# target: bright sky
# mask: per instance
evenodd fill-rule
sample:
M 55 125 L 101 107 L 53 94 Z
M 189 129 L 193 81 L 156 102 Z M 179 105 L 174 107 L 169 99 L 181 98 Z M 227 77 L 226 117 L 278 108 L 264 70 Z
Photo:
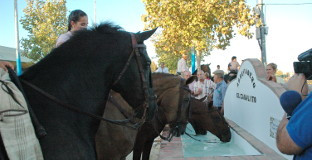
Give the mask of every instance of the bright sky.
M 311 38 L 312 34 L 312 0 L 272 0 L 262 0 L 266 4 L 286 4 L 311 3 L 306 5 L 265 5 L 265 11 L 266 23 L 269 28 L 266 38 L 266 47 L 267 63 L 273 62 L 277 64 L 279 70 L 286 72 L 293 72 L 293 62 L 297 60 L 297 56 L 301 53 L 311 48 L 312 48 Z M 211 55 L 205 58 L 205 62 L 210 63 L 212 71 L 215 70 L 217 65 L 219 64 L 223 70 L 227 71 L 227 65 L 230 61 L 232 56 L 237 56 L 238 62 L 241 64 L 242 59 L 251 58 L 256 58 L 261 59 L 261 52 L 256 38 L 250 39 L 240 36 L 238 36 L 231 40 L 231 46 L 224 51 L 216 50 L 212 51 Z M 255 7 L 257 0 L 248 0 L 248 4 Z M 255 32 L 255 28 L 250 31 Z
M 266 38 L 267 58 L 268 63 L 273 62 L 277 64 L 279 69 L 285 72 L 293 72 L 293 66 L 292 62 L 297 60 L 297 56 L 304 51 L 312 48 L 311 38 L 312 36 L 312 4 L 307 4 L 305 5 L 266 5 L 265 8 L 266 23 L 269 28 L 269 32 Z M 144 25 L 141 19 L 141 15 L 145 13 L 144 5 L 141 0 L 96 0 L 96 22 L 105 21 L 109 20 L 119 25 L 128 31 L 133 32 L 142 31 Z M 231 46 L 224 51 L 216 50 L 212 51 L 211 55 L 205 58 L 205 62 L 211 63 L 211 69 L 215 70 L 217 64 L 221 65 L 221 69 L 226 70 L 226 67 L 232 56 L 237 56 L 239 62 L 244 59 L 249 58 L 256 58 L 260 59 L 261 53 L 256 38 L 250 39 L 238 36 L 231 40 Z M 14 8 L 14 0 L 0 0 L 0 19 L 3 24 L 0 28 L 0 45 L 10 47 L 15 47 Z M 94 0 L 67 0 L 67 7 L 69 11 L 76 9 L 80 9 L 86 12 L 89 17 L 89 24 L 94 23 Z M 285 4 L 312 3 L 312 0 L 282 0 L 263 0 L 265 4 Z M 17 0 L 18 2 L 19 19 L 23 14 L 23 10 L 26 6 L 25 0 Z M 147 41 L 148 51 L 151 58 L 155 59 L 155 55 L 154 47 L 150 41 Z M 19 25 L 20 37 L 26 37 L 28 33 L 23 30 L 21 25 Z M 257 1 L 255 0 L 246 0 L 250 6 L 255 6 Z M 253 28 L 251 32 L 255 32 Z

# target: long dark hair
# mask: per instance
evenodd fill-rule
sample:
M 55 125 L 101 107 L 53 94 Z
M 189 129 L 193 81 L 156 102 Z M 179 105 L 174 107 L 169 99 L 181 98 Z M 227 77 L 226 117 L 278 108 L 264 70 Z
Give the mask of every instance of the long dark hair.
M 78 20 L 79 22 L 80 17 L 88 16 L 87 15 L 84 11 L 77 9 L 79 10 L 75 10 L 71 12 L 68 18 L 68 31 L 72 30 L 71 29 L 71 21 L 77 22 Z

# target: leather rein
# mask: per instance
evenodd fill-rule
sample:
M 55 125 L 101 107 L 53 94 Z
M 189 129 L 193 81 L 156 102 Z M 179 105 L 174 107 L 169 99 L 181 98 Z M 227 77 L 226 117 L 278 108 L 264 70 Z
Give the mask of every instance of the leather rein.
M 186 86 L 182 85 L 182 80 L 181 78 L 180 85 L 180 92 L 178 108 L 177 116 L 176 120 L 170 123 L 169 122 L 170 129 L 169 134 L 165 137 L 160 134 L 161 133 L 157 131 L 155 127 L 153 127 L 156 132 L 161 139 L 165 140 L 170 142 L 174 135 L 174 132 L 178 132 L 181 126 L 185 124 L 182 120 L 181 116 L 182 112 L 181 113 L 182 107 L 191 107 L 190 106 L 190 102 L 191 98 L 189 93 L 187 97 L 183 97 L 181 92 L 184 90 L 189 91 L 187 92 L 191 93 L 190 89 Z M 164 114 L 164 111 L 159 107 L 158 107 L 161 111 L 164 118 L 165 120 L 166 118 Z M 156 119 L 157 117 L 158 122 L 164 124 L 157 115 Z M 189 108 L 187 109 L 191 110 Z M 167 123 L 167 120 L 166 121 Z
M 135 56 L 139 71 L 142 83 L 144 94 L 145 100 L 143 104 L 144 110 L 143 116 L 140 118 L 136 118 L 140 120 L 137 122 L 134 122 L 138 120 L 132 120 L 136 117 L 133 117 L 129 119 L 117 120 L 113 120 L 101 117 L 91 113 L 83 111 L 74 106 L 63 102 L 54 96 L 44 91 L 38 87 L 22 79 L 20 79 L 20 81 L 36 91 L 44 96 L 49 99 L 53 101 L 61 106 L 74 112 L 86 115 L 95 119 L 105 121 L 114 124 L 125 126 L 133 129 L 137 129 L 139 127 L 145 122 L 146 114 L 148 108 L 149 100 L 148 91 L 148 87 L 147 82 L 144 76 L 143 67 L 142 63 L 139 59 L 140 55 L 138 48 L 145 48 L 147 47 L 143 44 L 137 44 L 137 42 L 133 33 L 129 33 L 131 34 L 132 46 L 133 49 L 125 65 L 119 75 L 117 79 L 114 81 L 113 86 L 117 84 L 122 77 L 129 66 L 131 60 L 133 56 Z M 132 123 L 128 125 L 127 126 L 128 123 Z

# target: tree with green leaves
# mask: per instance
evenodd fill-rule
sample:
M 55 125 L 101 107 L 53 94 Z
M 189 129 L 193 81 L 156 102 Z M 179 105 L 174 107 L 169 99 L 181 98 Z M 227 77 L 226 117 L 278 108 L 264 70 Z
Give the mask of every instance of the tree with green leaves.
M 27 6 L 24 10 L 24 15 L 20 21 L 23 27 L 29 34 L 27 38 L 21 38 L 21 44 L 24 50 L 22 54 L 36 62 L 46 56 L 55 46 L 56 41 L 59 35 L 65 32 L 67 28 L 66 5 L 66 0 L 27 0 Z
M 200 66 L 200 61 L 204 55 L 209 55 L 211 50 L 215 48 L 222 49 L 226 49 L 226 47 L 230 45 L 230 41 L 235 35 L 236 30 L 240 34 L 251 39 L 252 35 L 249 30 L 251 26 L 255 25 L 256 21 L 256 16 L 245 2 L 245 0 L 142 0 L 146 8 L 147 14 L 142 16 L 143 21 L 145 22 L 146 28 L 151 28 L 160 27 L 162 30 L 161 35 L 156 38 L 155 45 L 162 52 L 160 58 L 171 57 L 162 53 L 166 52 L 172 54 L 172 57 L 175 57 L 177 53 L 180 54 L 186 53 L 193 47 L 195 48 L 196 52 L 198 66 Z

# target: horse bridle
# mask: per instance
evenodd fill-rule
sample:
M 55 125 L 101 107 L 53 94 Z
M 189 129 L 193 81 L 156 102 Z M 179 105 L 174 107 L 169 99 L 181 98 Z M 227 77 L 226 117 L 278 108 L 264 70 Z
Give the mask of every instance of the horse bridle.
M 151 99 L 155 99 L 155 95 L 151 95 L 149 96 L 148 86 L 146 78 L 144 76 L 143 65 L 139 59 L 140 55 L 139 48 L 146 48 L 146 45 L 142 44 L 137 44 L 137 42 L 134 34 L 130 32 L 132 44 L 133 49 L 125 65 L 115 81 L 113 82 L 113 86 L 117 84 L 120 80 L 128 68 L 130 64 L 130 62 L 133 56 L 135 56 L 139 71 L 142 83 L 142 87 L 144 95 L 145 100 L 143 104 L 142 105 L 144 109 L 143 115 L 140 119 L 140 124 L 134 124 L 134 126 L 141 126 L 145 121 L 146 117 L 146 113 L 149 107 L 149 100 Z M 133 120 L 131 120 L 127 122 L 133 122 Z
M 142 125 L 145 121 L 146 115 L 147 110 L 149 106 L 149 98 L 147 82 L 144 76 L 143 70 L 143 66 L 140 60 L 139 61 L 140 54 L 138 48 L 145 48 L 147 47 L 143 44 L 137 44 L 137 42 L 133 33 L 129 33 L 131 34 L 132 47 L 133 49 L 124 67 L 118 77 L 113 84 L 113 86 L 117 84 L 129 66 L 132 58 L 134 55 L 136 58 L 136 62 L 137 62 L 140 75 L 142 81 L 142 85 L 144 93 L 145 100 L 143 104 L 144 109 L 143 116 L 138 119 L 140 120 L 132 125 L 127 125 L 127 123 L 131 123 L 136 121 L 131 119 L 117 120 L 113 120 L 101 117 L 78 109 L 74 106 L 69 104 L 64 103 L 54 96 L 44 91 L 38 87 L 22 79 L 20 79 L 20 81 L 49 99 L 55 102 L 61 106 L 75 112 L 83 114 L 96 119 L 99 120 L 107 121 L 107 122 L 132 128 L 136 129 Z M 44 130 L 42 126 L 40 124 L 39 129 Z M 46 136 L 46 132 L 45 134 L 41 134 L 42 136 Z
M 181 130 L 182 126 L 187 124 L 187 122 L 183 122 L 181 114 L 182 114 L 182 108 L 186 108 L 189 110 L 190 106 L 190 102 L 191 96 L 190 94 L 191 92 L 187 85 L 183 85 L 183 81 L 181 78 L 180 83 L 180 93 L 179 99 L 177 116 L 176 120 L 170 123 L 169 122 L 170 129 L 169 133 L 166 138 L 158 133 L 159 136 L 164 140 L 166 140 L 170 142 L 172 138 L 175 134 L 180 134 L 179 131 Z M 184 95 L 181 93 L 185 90 L 189 92 L 189 94 Z M 158 117 L 157 118 L 159 122 L 161 122 Z M 162 113 L 163 114 L 164 114 L 163 110 Z M 155 127 L 154 130 L 156 131 Z M 182 95 L 184 96 L 182 98 Z

